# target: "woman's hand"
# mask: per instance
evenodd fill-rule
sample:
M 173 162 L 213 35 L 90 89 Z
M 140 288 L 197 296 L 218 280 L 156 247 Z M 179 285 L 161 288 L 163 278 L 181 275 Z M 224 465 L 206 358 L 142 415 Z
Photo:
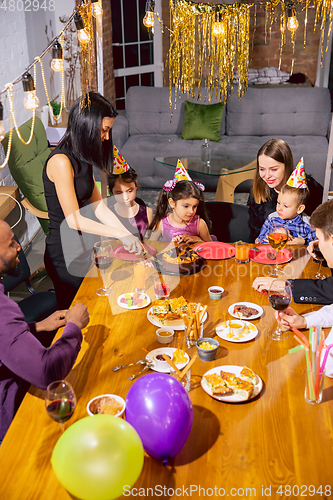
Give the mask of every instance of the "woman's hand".
M 302 316 L 298 315 L 291 307 L 289 307 L 284 311 L 279 311 L 281 312 L 276 311 L 275 314 L 276 319 L 280 321 L 282 328 L 289 329 L 295 328 L 300 329 L 306 328 L 307 326 L 306 319 Z
M 125 249 L 130 253 L 134 253 L 137 255 L 143 254 L 144 250 L 140 240 L 136 237 L 130 234 L 127 235 L 120 238 Z

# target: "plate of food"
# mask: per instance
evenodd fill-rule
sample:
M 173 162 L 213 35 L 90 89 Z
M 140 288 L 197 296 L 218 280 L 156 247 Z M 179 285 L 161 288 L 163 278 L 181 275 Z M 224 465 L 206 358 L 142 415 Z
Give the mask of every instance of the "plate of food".
M 250 249 L 250 253 L 249 256 L 252 261 L 263 264 L 267 264 L 276 265 L 276 251 L 268 244 L 263 245 L 259 245 L 254 247 Z M 285 248 L 279 252 L 277 260 L 277 264 L 284 264 L 292 260 L 293 255 L 291 251 Z
M 180 370 L 186 366 L 190 359 L 187 353 L 179 349 L 166 347 L 164 348 L 159 348 L 151 351 L 147 354 L 146 359 L 153 363 L 151 367 L 152 370 L 157 371 L 161 373 L 170 373 L 170 366 L 167 361 L 164 360 L 163 355 L 164 354 L 170 357 L 171 360 L 175 363 L 176 367 Z
M 158 300 L 154 303 L 152 307 L 148 310 L 147 315 L 148 320 L 154 325 L 159 327 L 163 326 L 167 326 L 171 327 L 175 330 L 183 330 L 185 327 L 184 321 L 181 315 L 186 315 L 189 319 L 189 305 L 192 304 L 198 305 L 195 303 L 190 303 L 182 296 L 178 298 Z M 206 321 L 207 317 L 207 312 L 205 312 L 202 321 Z M 203 306 L 200 306 L 200 310 L 202 310 Z
M 209 242 L 203 242 L 198 244 L 193 247 L 193 250 L 201 257 L 208 260 L 219 260 L 231 258 L 235 255 L 235 247 L 229 243 L 225 243 L 216 241 Z
M 133 292 L 135 293 L 126 293 L 119 296 L 117 300 L 117 304 L 121 307 L 128 310 L 139 309 L 143 308 L 147 306 L 151 303 L 151 299 L 150 298 L 147 294 L 143 293 Z
M 173 275 L 190 275 L 199 272 L 205 264 L 205 260 L 196 252 L 193 249 L 191 245 L 182 243 L 178 246 L 174 245 L 170 249 L 170 245 L 162 252 L 156 255 L 152 262 L 158 269 L 160 272 Z
M 263 380 L 249 368 L 244 366 L 230 365 L 223 365 L 211 369 L 204 374 L 201 380 L 201 387 L 208 395 L 217 400 L 225 402 L 234 403 L 244 402 L 255 398 L 261 391 L 263 387 Z
M 227 341 L 232 342 L 240 343 L 249 341 L 255 338 L 258 334 L 258 330 L 256 326 L 250 322 L 244 321 L 244 328 L 242 332 L 237 334 L 234 334 L 231 329 L 230 326 L 231 321 L 227 321 L 219 324 L 216 328 L 216 334 L 221 338 Z
M 120 244 L 112 249 L 111 255 L 121 260 L 130 261 L 137 261 L 142 259 L 142 255 L 137 255 L 134 253 L 129 253 L 122 244 Z M 157 251 L 154 247 L 145 243 L 143 243 L 145 249 L 147 253 L 147 258 L 149 258 L 149 254 L 151 255 L 155 255 Z
M 250 321 L 259 318 L 263 313 L 262 307 L 254 303 L 248 302 L 238 302 L 229 306 L 228 310 L 229 314 L 235 318 L 244 320 L 248 320 Z

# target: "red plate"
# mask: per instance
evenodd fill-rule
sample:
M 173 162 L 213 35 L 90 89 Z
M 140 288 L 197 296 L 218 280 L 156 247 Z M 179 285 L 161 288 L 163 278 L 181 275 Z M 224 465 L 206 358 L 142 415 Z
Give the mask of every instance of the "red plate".
M 253 249 L 250 249 L 250 259 L 258 263 L 274 265 L 276 264 L 276 260 L 270 259 L 267 256 L 268 253 L 276 254 L 276 251 L 269 245 L 260 245 L 255 247 L 261 251 L 256 253 Z M 278 264 L 283 264 L 289 262 L 293 258 L 292 252 L 287 249 L 283 249 L 279 254 L 277 261 Z
M 137 256 L 137 255 L 133 253 L 129 253 L 124 247 L 122 244 L 118 245 L 119 246 L 114 247 L 111 253 L 113 257 L 115 257 L 121 260 L 130 261 L 135 261 L 140 259 L 141 261 L 142 257 L 141 256 Z M 145 247 L 151 255 L 155 255 L 156 251 L 157 251 L 153 246 L 145 244 Z M 149 254 L 147 256 L 149 259 Z
M 204 259 L 211 260 L 220 260 L 230 258 L 235 255 L 235 247 L 231 244 L 220 242 L 206 242 L 200 243 L 193 247 L 193 250 Z

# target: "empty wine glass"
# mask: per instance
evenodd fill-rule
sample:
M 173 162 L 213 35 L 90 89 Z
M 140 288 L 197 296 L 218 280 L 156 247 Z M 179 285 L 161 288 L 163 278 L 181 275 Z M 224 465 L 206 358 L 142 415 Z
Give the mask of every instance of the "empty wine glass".
M 319 262 L 319 267 L 315 275 L 314 274 L 314 279 L 325 279 L 326 277 L 321 272 L 320 273 L 322 264 L 325 259 L 319 248 L 319 246 L 318 242 L 315 242 L 313 246 L 313 253 L 315 254 L 316 258 Z
M 268 237 L 269 243 L 272 248 L 276 251 L 275 260 L 275 266 L 269 273 L 274 276 L 278 276 L 280 274 L 284 274 L 284 271 L 278 267 L 278 257 L 279 253 L 287 244 L 289 235 L 288 231 L 283 224 L 273 223 L 271 227 Z
M 70 383 L 65 380 L 60 380 L 51 383 L 47 388 L 45 396 L 45 405 L 48 415 L 56 421 L 60 423 L 61 431 L 63 433 L 63 423 L 70 419 L 74 412 L 76 405 L 76 397 L 73 389 Z
M 290 304 L 292 300 L 292 289 L 290 281 L 282 279 L 274 279 L 271 284 L 269 289 L 268 296 L 269 302 L 273 309 L 278 311 L 282 311 L 286 309 Z M 278 328 L 273 332 L 271 332 L 267 335 L 273 340 L 285 340 L 289 337 L 289 333 L 286 331 L 282 331 L 279 319 L 278 321 Z
M 108 296 L 114 293 L 114 291 L 111 286 L 108 287 L 105 285 L 106 281 L 106 275 L 105 271 L 110 267 L 113 261 L 113 258 L 111 254 L 112 250 L 112 246 L 110 241 L 105 240 L 95 243 L 93 249 L 92 259 L 97 268 L 101 271 L 104 287 L 100 288 L 96 290 L 96 294 L 100 296 Z

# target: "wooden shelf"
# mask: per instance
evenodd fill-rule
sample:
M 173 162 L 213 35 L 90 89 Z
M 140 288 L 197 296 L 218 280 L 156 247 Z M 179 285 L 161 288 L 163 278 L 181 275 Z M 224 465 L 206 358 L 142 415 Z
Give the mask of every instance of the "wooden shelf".
M 14 200 L 7 196 L 2 196 L 2 194 L 8 194 L 12 196 L 14 198 L 19 201 L 20 199 L 19 190 L 17 186 L 0 186 L 0 219 L 3 220 L 8 216 L 11 211 L 15 208 L 16 204 Z

